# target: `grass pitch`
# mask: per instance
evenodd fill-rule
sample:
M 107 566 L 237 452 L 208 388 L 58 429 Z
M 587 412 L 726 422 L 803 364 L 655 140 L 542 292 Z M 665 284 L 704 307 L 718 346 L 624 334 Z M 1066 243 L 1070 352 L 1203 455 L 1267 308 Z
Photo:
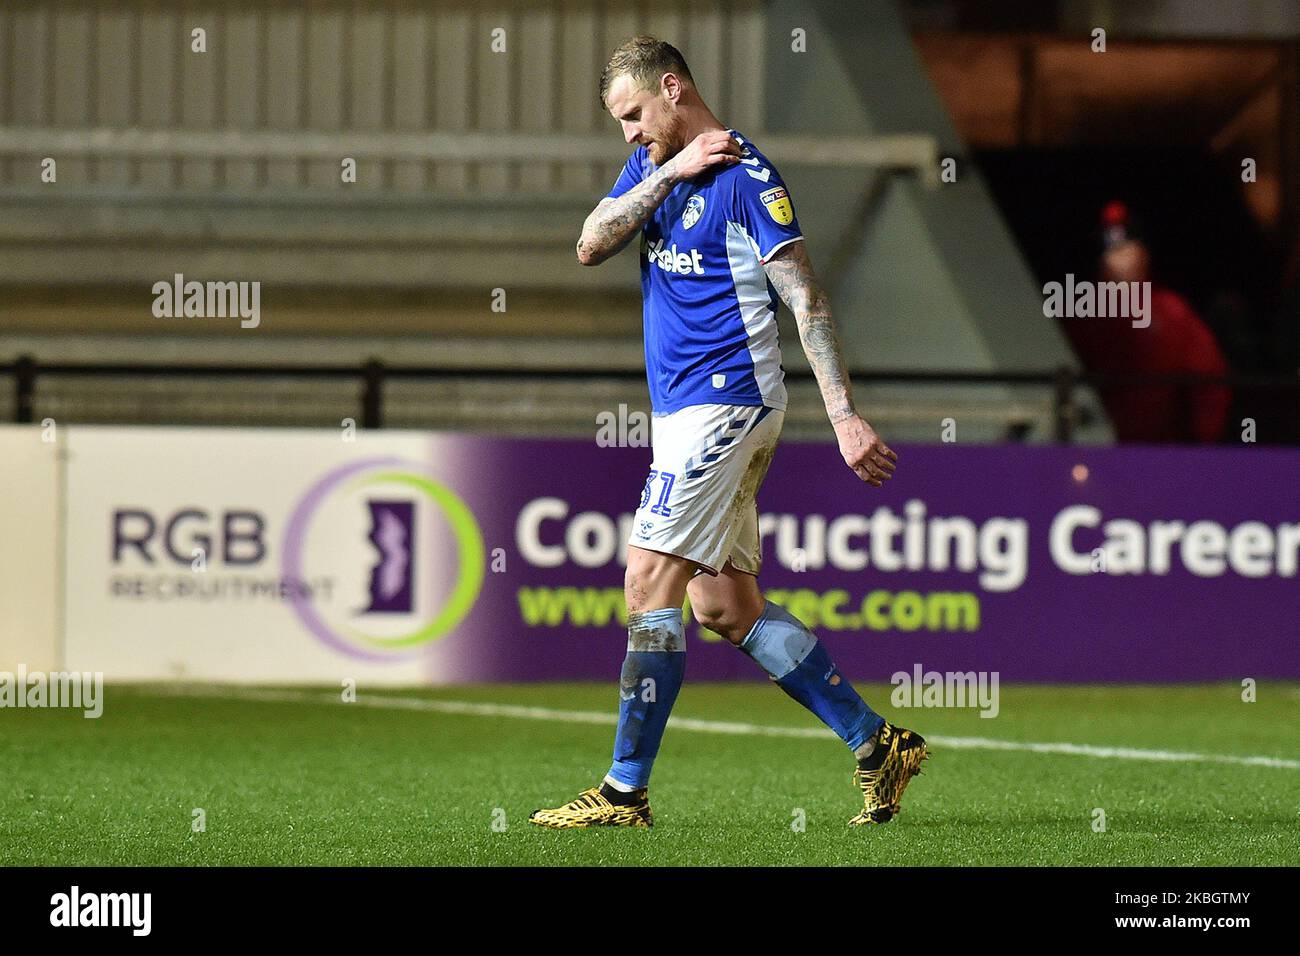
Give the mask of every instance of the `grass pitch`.
M 612 745 L 615 685 L 479 685 L 404 692 L 361 692 L 357 704 L 342 704 L 337 690 L 245 691 L 207 688 L 180 697 L 164 688 L 109 686 L 98 721 L 69 710 L 0 710 L 0 864 L 13 865 L 1295 865 L 1300 862 L 1300 685 L 1264 682 L 1257 703 L 1242 703 L 1237 685 L 1154 687 L 1002 687 L 1000 716 L 981 720 L 975 711 L 889 708 L 889 686 L 859 685 L 866 699 L 892 720 L 931 737 L 933 757 L 907 792 L 900 817 L 883 827 L 848 828 L 862 798 L 850 783 L 853 760 L 834 736 L 782 737 L 718 728 L 714 721 L 811 730 L 821 725 L 770 684 L 692 684 L 688 679 L 673 715 L 705 723 L 669 727 L 651 788 L 654 830 L 548 831 L 525 823 L 531 809 L 563 803 L 604 775 Z M 976 738 L 1016 746 L 1027 742 L 1138 749 L 1157 753 L 1140 759 L 995 747 Z M 565 711 L 457 712 L 454 702 Z M 1275 765 L 1192 760 L 1188 752 L 1216 758 L 1280 757 Z M 195 810 L 202 809 L 205 830 L 195 832 Z M 1097 832 L 1097 808 L 1105 812 L 1105 831 Z

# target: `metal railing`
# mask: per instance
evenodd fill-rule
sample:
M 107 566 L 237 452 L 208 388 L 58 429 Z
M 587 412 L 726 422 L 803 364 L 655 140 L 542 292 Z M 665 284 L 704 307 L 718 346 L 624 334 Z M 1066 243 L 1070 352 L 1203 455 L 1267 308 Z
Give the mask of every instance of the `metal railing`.
M 364 429 L 383 429 L 385 418 L 385 386 L 389 379 L 547 381 L 581 382 L 598 379 L 641 380 L 644 372 L 634 369 L 593 370 L 570 368 L 452 368 L 418 365 L 387 364 L 372 358 L 358 365 L 324 364 L 237 365 L 220 363 L 61 362 L 41 363 L 28 354 L 0 367 L 0 373 L 14 377 L 14 423 L 34 424 L 38 382 L 42 375 L 159 378 L 284 378 L 314 380 L 353 380 L 361 386 L 357 420 Z M 1052 387 L 1053 439 L 1064 444 L 1073 441 L 1080 418 L 1079 389 L 1090 387 L 1125 386 L 1226 386 L 1236 388 L 1295 390 L 1300 415 L 1300 377 L 1235 374 L 1225 376 L 1179 373 L 1152 375 L 1087 373 L 1064 366 L 1045 371 L 959 371 L 859 370 L 851 372 L 852 381 L 863 384 L 898 384 L 1028 386 Z M 786 371 L 787 382 L 814 381 L 811 371 Z
M 25 127 L 0 126 L 0 154 L 27 153 L 105 158 L 161 159 L 323 160 L 336 162 L 342 157 L 384 161 L 621 163 L 631 150 L 613 134 L 501 132 L 444 132 L 410 133 L 367 131 L 338 132 L 241 130 L 209 130 Z M 865 167 L 918 173 L 928 186 L 938 185 L 938 145 L 934 136 L 919 133 L 866 136 L 805 136 L 758 132 L 750 134 L 766 153 L 785 162 L 835 168 Z

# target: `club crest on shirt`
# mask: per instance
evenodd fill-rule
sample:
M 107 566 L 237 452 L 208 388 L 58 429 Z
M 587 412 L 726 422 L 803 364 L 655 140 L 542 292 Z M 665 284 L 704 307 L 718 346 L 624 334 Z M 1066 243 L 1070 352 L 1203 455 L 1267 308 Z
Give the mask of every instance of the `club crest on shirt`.
M 772 219 L 779 224 L 788 225 L 794 221 L 794 215 L 790 199 L 787 190 L 783 187 L 775 187 L 760 194 L 760 198 Z
M 690 197 L 682 214 L 682 224 L 685 229 L 689 229 L 693 227 L 702 216 L 705 206 L 705 201 L 703 197 L 697 194 Z

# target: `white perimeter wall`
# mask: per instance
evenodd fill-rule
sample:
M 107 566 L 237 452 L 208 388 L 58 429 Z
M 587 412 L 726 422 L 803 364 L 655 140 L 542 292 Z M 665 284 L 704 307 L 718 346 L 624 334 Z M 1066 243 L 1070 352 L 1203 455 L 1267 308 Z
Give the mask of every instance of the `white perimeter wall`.
M 13 672 L 21 664 L 32 670 L 57 670 L 60 656 L 58 629 L 59 541 L 59 441 L 42 441 L 43 436 L 62 439 L 63 433 L 47 432 L 39 426 L 0 426 L 0 670 Z

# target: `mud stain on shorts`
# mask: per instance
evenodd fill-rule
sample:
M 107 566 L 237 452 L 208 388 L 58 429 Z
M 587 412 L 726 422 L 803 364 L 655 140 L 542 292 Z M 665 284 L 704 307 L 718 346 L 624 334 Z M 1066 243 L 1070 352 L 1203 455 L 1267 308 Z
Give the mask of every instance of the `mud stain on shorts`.
M 756 494 L 773 460 L 778 438 L 773 437 L 754 450 L 744 473 L 733 497 L 726 509 L 723 519 L 723 526 L 728 527 L 744 518 L 744 513 L 747 508 L 756 506 Z

